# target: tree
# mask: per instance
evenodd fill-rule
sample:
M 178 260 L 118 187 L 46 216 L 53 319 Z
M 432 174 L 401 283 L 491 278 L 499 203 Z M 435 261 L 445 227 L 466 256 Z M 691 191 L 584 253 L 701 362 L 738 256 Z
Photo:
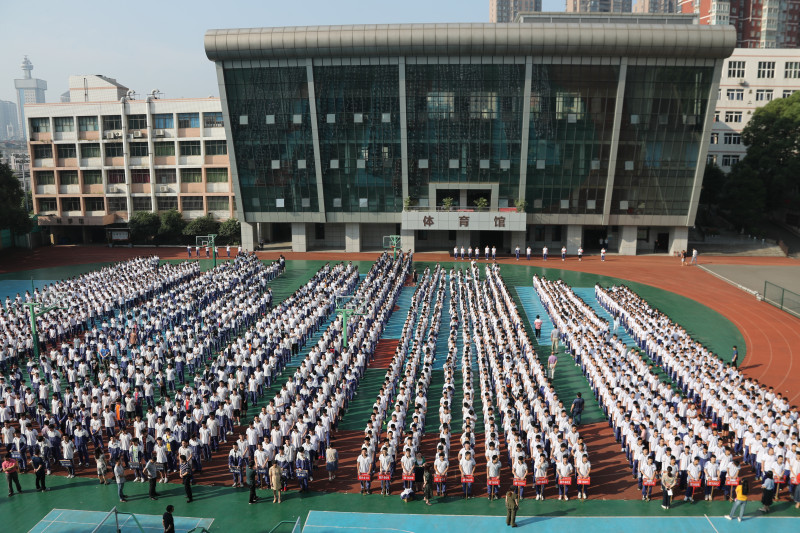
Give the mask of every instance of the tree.
M 771 210 L 786 207 L 797 195 L 800 171 L 800 91 L 789 97 L 773 100 L 763 107 L 757 109 L 742 133 L 742 142 L 748 146 L 747 154 L 738 166 L 750 168 L 747 174 L 763 184 L 765 195 L 766 209 Z
M 738 164 L 732 169 L 726 185 L 723 198 L 730 213 L 730 218 L 738 228 L 752 234 L 759 232 L 759 225 L 763 217 L 767 196 L 765 184 L 760 180 L 756 171 L 749 166 Z
M 219 228 L 219 235 L 223 244 L 231 244 L 237 242 L 241 235 L 241 226 L 239 221 L 234 218 L 230 218 L 221 224 Z
M 153 239 L 159 230 L 161 223 L 158 214 L 148 211 L 138 211 L 132 215 L 128 223 L 131 234 L 131 241 L 138 243 L 144 243 Z
M 0 163 L 0 229 L 9 229 L 14 233 L 19 235 L 27 233 L 31 230 L 31 219 L 24 205 L 25 197 L 19 180 L 15 177 L 11 168 L 5 163 Z
M 727 180 L 724 172 L 714 163 L 710 163 L 706 165 L 703 179 L 700 200 L 700 204 L 707 206 L 718 205 L 720 202 L 724 187 Z
M 186 226 L 186 222 L 179 211 L 173 209 L 160 213 L 160 226 L 158 230 L 159 242 L 167 244 L 176 244 L 181 243 L 184 239 L 183 232 Z
M 190 237 L 195 237 L 201 235 L 218 234 L 220 225 L 214 218 L 213 215 L 207 215 L 195 219 L 189 222 L 183 230 L 183 234 Z

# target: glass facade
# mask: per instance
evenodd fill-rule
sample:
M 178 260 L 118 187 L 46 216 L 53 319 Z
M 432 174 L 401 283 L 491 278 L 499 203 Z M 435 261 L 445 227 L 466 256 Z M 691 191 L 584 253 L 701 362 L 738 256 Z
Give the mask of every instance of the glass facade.
M 424 63 L 409 59 L 403 64 L 348 59 L 344 65 L 314 65 L 310 80 L 307 66 L 224 67 L 224 80 L 243 209 L 246 213 L 325 212 L 344 213 L 400 213 L 403 209 L 403 133 L 407 144 L 408 196 L 422 206 L 432 207 L 449 195 L 458 203 L 492 191 L 491 205 L 512 208 L 520 196 L 520 170 L 525 167 L 524 197 L 530 214 L 601 215 L 608 195 L 612 194 L 609 215 L 688 215 L 710 91 L 713 81 L 713 67 L 628 65 L 626 72 L 623 103 L 616 100 L 622 71 L 618 60 L 592 65 L 544 64 L 494 58 L 492 63 L 429 57 Z M 318 137 L 323 206 L 318 205 L 314 129 Z M 615 111 L 621 114 L 616 161 L 612 161 Z M 606 190 L 613 165 L 613 191 Z M 313 80 L 314 107 L 310 99 L 309 82 Z M 435 198 L 429 198 L 431 187 L 441 189 Z M 531 77 L 530 95 L 526 91 L 526 74 Z
M 611 148 L 616 96 L 619 73 L 619 66 L 532 65 L 528 151 L 526 178 L 526 197 L 528 212 L 589 214 L 602 213 Z
M 226 69 L 224 77 L 239 181 L 241 188 L 242 207 L 245 212 L 298 212 L 319 210 L 315 172 L 313 141 L 308 93 L 308 81 L 305 67 Z
M 698 157 L 703 140 L 703 131 L 710 88 L 713 80 L 713 69 L 697 67 L 628 66 L 611 210 L 612 214 L 657 215 L 686 215 L 689 209 Z
M 398 66 L 385 65 L 358 66 L 314 67 L 314 81 L 325 206 L 326 211 L 353 212 L 401 212 L 403 204 Z
M 406 87 L 408 146 L 408 182 L 410 196 L 433 205 L 436 199 L 428 199 L 430 183 L 467 184 L 498 184 L 500 198 L 513 199 L 518 198 L 522 128 L 522 117 L 525 71 L 525 64 L 455 64 L 421 65 L 406 65 Z

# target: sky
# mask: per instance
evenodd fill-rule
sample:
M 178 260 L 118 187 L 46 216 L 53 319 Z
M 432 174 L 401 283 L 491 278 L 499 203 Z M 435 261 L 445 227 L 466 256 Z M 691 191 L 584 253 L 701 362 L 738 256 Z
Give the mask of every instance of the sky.
M 33 4 L 26 1 L 0 0 L 0 100 L 16 101 L 13 80 L 22 77 L 21 62 L 26 54 L 34 67 L 32 75 L 48 82 L 47 102 L 58 102 L 61 94 L 68 89 L 68 76 L 72 74 L 100 74 L 113 78 L 143 96 L 156 88 L 167 98 L 218 96 L 216 73 L 213 64 L 204 55 L 203 36 L 207 29 L 221 28 L 388 23 L 465 22 L 489 22 L 489 0 L 327 0 L 170 0 L 135 2 L 84 0 L 72 1 L 42 0 Z M 564 11 L 564 0 L 544 0 L 544 11 Z

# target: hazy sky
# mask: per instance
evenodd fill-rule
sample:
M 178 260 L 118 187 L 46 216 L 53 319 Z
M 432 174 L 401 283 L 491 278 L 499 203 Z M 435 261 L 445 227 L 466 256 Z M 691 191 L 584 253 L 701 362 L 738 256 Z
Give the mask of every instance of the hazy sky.
M 171 0 L 131 2 L 84 0 L 43 0 L 36 2 L 0 0 L 0 100 L 16 101 L 13 80 L 22 76 L 20 65 L 25 54 L 34 65 L 33 76 L 48 81 L 47 102 L 57 102 L 61 93 L 66 92 L 69 74 L 102 74 L 117 80 L 142 95 L 158 88 L 166 98 L 217 96 L 216 70 L 204 54 L 203 35 L 207 29 L 216 28 L 378 23 L 459 22 L 489 22 L 489 0 L 403 0 L 390 2 L 383 0 L 215 0 Z M 544 11 L 564 11 L 564 0 L 544 0 Z

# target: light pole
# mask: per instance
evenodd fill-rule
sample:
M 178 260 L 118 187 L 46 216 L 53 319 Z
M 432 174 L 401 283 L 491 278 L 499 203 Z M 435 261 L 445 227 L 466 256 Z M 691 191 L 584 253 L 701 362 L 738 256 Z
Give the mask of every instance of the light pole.
M 39 347 L 39 343 L 37 318 L 55 309 L 67 309 L 60 305 L 44 306 L 44 303 L 33 301 L 33 295 L 35 291 L 34 281 L 31 279 L 32 290 L 31 295 L 32 298 L 30 302 L 23 303 L 23 305 L 28 307 L 32 335 L 33 347 L 35 358 L 38 364 L 40 354 Z M 37 311 L 35 308 L 41 308 Z

